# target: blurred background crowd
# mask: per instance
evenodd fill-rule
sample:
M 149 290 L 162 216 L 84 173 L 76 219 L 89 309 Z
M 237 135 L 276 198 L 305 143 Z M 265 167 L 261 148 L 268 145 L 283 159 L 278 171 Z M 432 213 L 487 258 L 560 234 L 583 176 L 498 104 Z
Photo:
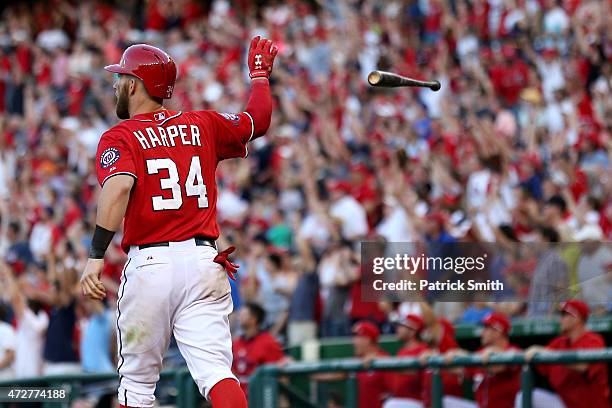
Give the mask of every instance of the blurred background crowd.
M 77 281 L 86 261 L 96 208 L 95 150 L 101 133 L 117 122 L 112 78 L 101 67 L 118 61 L 127 45 L 144 42 L 164 48 L 177 62 L 180 76 L 167 108 L 181 110 L 207 109 L 240 113 L 246 102 L 249 84 L 245 61 L 246 45 L 253 34 L 265 34 L 281 48 L 272 79 L 275 107 L 270 131 L 250 147 L 248 159 L 223 162 L 218 169 L 220 245 L 236 244 L 240 275 L 232 290 L 236 309 L 246 302 L 258 303 L 266 313 L 236 317 L 236 334 L 246 331 L 260 316 L 271 334 L 287 346 L 312 338 L 349 335 L 352 322 L 367 318 L 388 334 L 394 315 L 421 312 L 419 304 L 365 303 L 361 299 L 358 241 L 367 240 L 446 243 L 482 241 L 503 243 L 608 241 L 612 236 L 612 47 L 610 2 L 595 0 L 316 0 L 208 2 L 181 0 L 65 1 L 25 2 L 3 7 L 0 26 L 0 296 L 0 350 L 13 340 L 14 357 L 0 355 L 0 377 L 71 371 L 109 371 L 113 369 L 116 295 L 125 255 L 119 247 L 120 233 L 107 254 L 104 279 L 109 295 L 104 304 L 83 299 Z M 366 86 L 367 72 L 377 68 L 443 83 L 440 93 L 427 90 L 378 91 Z M 433 312 L 451 322 L 476 322 L 499 305 L 481 302 L 431 304 Z M 586 272 L 605 276 L 612 268 L 608 252 L 599 254 L 598 270 Z M 503 310 L 513 317 L 524 316 L 530 308 L 520 304 Z M 575 269 L 563 275 L 564 285 L 581 280 Z M 609 313 L 608 304 L 591 305 L 595 314 Z

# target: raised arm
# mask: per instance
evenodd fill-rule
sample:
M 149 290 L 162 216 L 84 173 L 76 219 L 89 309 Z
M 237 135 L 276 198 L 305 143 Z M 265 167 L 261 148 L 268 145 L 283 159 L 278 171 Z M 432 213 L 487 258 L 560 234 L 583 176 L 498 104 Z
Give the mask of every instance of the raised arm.
M 257 36 L 252 39 L 248 54 L 248 59 L 249 75 L 252 81 L 250 98 L 249 98 L 245 112 L 251 117 L 253 125 L 253 133 L 251 140 L 264 135 L 268 129 L 271 121 L 272 107 L 272 99 L 269 82 L 269 78 L 272 70 L 274 60 L 278 52 L 278 48 L 268 39 Z

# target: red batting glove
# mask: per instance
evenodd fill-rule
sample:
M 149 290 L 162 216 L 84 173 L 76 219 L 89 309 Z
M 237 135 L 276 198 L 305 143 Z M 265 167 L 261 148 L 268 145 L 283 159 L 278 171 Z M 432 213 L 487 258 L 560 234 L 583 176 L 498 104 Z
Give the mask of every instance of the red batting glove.
M 234 252 L 235 248 L 234 246 L 230 246 L 230 247 L 218 253 L 218 254 L 213 260 L 213 262 L 220 264 L 226 271 L 228 275 L 232 280 L 236 281 L 236 276 L 239 265 L 235 264 L 229 260 L 229 255 Z
M 251 79 L 260 78 L 269 78 L 272 71 L 273 63 L 278 51 L 278 47 L 272 45 L 272 41 L 262 37 L 257 36 L 252 39 L 249 49 L 248 58 L 249 75 Z

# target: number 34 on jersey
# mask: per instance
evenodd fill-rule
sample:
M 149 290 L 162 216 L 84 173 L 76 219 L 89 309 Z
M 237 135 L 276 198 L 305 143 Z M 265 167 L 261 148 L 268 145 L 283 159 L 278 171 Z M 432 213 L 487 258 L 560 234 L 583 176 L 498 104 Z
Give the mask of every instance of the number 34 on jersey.
M 162 190 L 171 190 L 172 197 L 168 198 L 158 195 L 152 197 L 153 210 L 157 211 L 168 210 L 175 210 L 180 209 L 183 203 L 182 189 L 180 183 L 181 179 L 176 165 L 172 159 L 168 158 L 146 159 L 147 173 L 151 175 L 157 174 L 163 169 L 168 170 L 168 178 L 160 178 L 160 186 Z M 208 203 L 207 190 L 203 180 L 200 160 L 199 156 L 192 156 L 188 174 L 184 185 L 185 189 L 186 197 L 197 197 L 198 203 L 198 208 L 208 208 Z

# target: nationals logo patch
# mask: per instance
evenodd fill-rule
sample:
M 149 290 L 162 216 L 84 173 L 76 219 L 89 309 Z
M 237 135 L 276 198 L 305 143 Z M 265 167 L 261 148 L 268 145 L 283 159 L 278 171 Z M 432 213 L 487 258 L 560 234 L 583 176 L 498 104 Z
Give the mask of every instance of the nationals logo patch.
M 120 158 L 120 154 L 118 149 L 113 147 L 109 147 L 111 148 L 108 148 L 101 154 L 100 159 L 100 164 L 103 169 L 107 168 L 114 164 Z
M 238 123 L 240 119 L 239 115 L 232 113 L 220 113 L 220 115 L 224 117 L 227 120 L 233 123 L 235 127 Z

